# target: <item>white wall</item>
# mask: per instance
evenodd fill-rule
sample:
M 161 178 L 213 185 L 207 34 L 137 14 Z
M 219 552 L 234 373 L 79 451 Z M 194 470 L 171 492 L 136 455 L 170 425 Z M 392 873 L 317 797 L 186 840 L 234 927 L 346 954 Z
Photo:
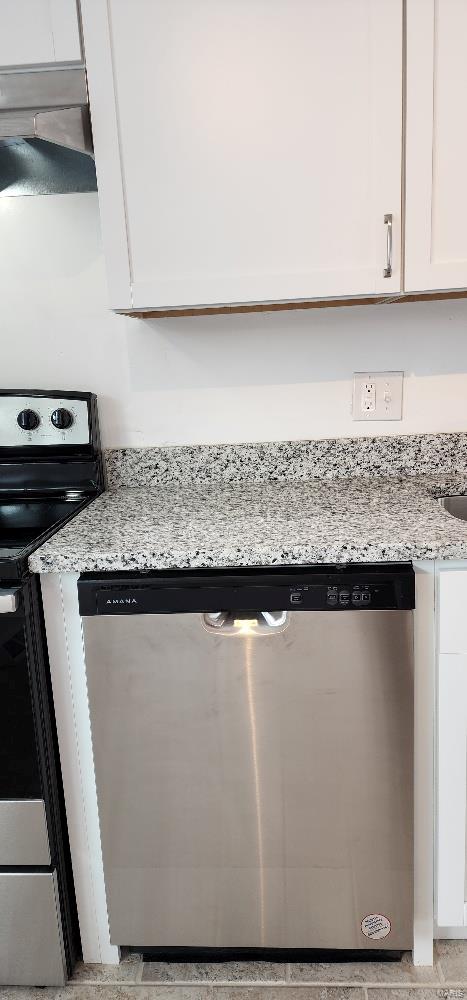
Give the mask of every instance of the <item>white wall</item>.
M 399 305 L 366 306 L 297 312 L 139 321 L 113 315 L 108 311 L 96 194 L 0 198 L 0 385 L 4 387 L 91 389 L 98 393 L 104 444 L 110 446 L 287 439 L 467 429 L 467 300 Z M 365 369 L 406 371 L 403 422 L 354 423 L 350 414 L 352 372 Z

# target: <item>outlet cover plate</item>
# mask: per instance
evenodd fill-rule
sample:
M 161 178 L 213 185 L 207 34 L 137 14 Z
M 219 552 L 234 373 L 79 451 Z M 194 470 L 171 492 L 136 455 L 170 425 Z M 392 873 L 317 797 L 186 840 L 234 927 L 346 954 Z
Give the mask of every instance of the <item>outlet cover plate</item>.
M 404 372 L 354 372 L 353 387 L 352 414 L 353 420 L 364 421 L 402 420 L 403 380 Z

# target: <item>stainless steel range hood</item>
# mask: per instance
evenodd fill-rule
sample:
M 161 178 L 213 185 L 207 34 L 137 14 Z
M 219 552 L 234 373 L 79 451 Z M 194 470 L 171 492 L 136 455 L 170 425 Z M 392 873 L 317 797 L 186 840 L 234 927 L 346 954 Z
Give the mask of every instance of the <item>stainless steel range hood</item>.
M 28 139 L 39 138 L 93 156 L 93 149 L 85 71 L 83 67 L 0 72 L 0 140 L 15 137 Z

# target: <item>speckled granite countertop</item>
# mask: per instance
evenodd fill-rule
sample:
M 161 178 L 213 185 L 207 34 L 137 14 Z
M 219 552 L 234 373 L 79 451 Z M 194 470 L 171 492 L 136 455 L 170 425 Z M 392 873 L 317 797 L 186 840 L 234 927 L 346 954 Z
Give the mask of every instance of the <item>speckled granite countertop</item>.
M 237 566 L 388 561 L 467 558 L 467 523 L 454 518 L 441 507 L 436 498 L 445 493 L 467 492 L 467 474 L 444 477 L 395 477 L 374 479 L 346 479 L 200 485 L 181 485 L 113 489 L 98 498 L 29 558 L 31 570 L 42 572 L 70 572 Z
M 118 449 L 105 453 L 109 489 L 29 557 L 30 569 L 40 572 L 72 572 L 209 567 L 228 567 L 409 560 L 467 558 L 467 523 L 448 515 L 436 498 L 451 493 L 467 493 L 467 433 L 438 434 L 250 444 Z

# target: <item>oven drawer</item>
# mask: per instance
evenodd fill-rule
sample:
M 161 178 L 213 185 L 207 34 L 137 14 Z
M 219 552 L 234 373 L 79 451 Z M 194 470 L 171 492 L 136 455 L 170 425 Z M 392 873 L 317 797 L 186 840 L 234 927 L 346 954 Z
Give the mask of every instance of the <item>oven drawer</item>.
M 34 800 L 0 800 L 0 866 L 48 866 L 51 862 L 44 803 L 42 799 Z
M 59 910 L 56 872 L 34 873 L 2 873 L 0 875 L 0 983 L 7 985 L 59 986 L 65 983 L 64 953 Z

